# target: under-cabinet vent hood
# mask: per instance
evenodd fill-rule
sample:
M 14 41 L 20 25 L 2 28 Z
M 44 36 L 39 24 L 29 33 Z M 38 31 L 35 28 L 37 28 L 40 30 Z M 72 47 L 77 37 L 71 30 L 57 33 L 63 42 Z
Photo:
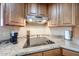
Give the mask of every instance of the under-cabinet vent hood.
M 48 19 L 48 17 L 44 16 L 34 16 L 30 15 L 32 16 L 27 16 L 26 19 L 27 22 L 30 23 L 40 24 L 44 24 L 47 23 Z

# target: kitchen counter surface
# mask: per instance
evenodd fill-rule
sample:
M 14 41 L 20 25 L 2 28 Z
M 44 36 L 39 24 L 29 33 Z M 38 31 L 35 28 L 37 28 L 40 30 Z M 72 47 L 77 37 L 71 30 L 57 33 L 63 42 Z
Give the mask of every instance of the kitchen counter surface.
M 18 40 L 18 44 L 15 44 L 9 43 L 5 45 L 6 44 L 2 45 L 4 44 L 0 45 L 0 56 L 11 56 L 20 55 L 18 56 L 22 55 L 29 54 L 31 53 L 43 51 L 56 48 L 60 48 L 60 47 L 72 50 L 78 52 L 79 52 L 79 39 L 73 39 L 72 41 L 66 40 L 62 39 L 64 38 L 60 39 L 62 38 L 53 37 L 48 39 L 55 42 L 55 44 L 44 45 L 35 47 L 23 48 L 23 46 L 26 40 L 25 38 L 19 38 Z

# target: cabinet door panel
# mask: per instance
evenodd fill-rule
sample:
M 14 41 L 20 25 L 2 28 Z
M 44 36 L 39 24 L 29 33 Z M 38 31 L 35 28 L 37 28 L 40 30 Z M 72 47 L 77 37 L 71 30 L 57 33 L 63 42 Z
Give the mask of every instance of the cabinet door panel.
M 69 3 L 70 4 L 67 3 L 63 3 L 65 4 L 60 4 L 60 25 L 63 26 L 74 26 L 75 24 L 75 4 Z
M 61 2 L 60 7 L 60 18 L 59 16 L 60 22 L 59 20 L 60 23 L 58 24 L 63 25 L 64 16 L 63 13 L 64 12 L 63 9 L 63 4 Z
M 60 49 L 53 49 L 55 50 L 51 50 L 44 52 L 43 53 L 44 56 L 56 56 L 60 55 Z
M 35 3 L 29 3 L 28 6 L 28 15 L 37 15 L 38 7 L 39 6 Z
M 0 4 L 0 27 L 1 25 L 1 2 Z
M 79 56 L 79 53 L 75 52 L 69 50 L 63 49 L 63 55 L 66 56 Z
M 28 4 L 26 2 L 24 5 L 24 13 L 25 19 L 28 13 Z
M 75 6 L 75 17 L 76 25 L 79 25 L 79 3 L 76 3 Z
M 24 4 L 16 3 L 6 3 L 6 8 L 5 19 L 6 21 L 7 19 L 6 24 L 11 25 L 24 25 Z
M 3 14 L 5 14 L 4 18 L 5 24 L 9 24 L 9 20 L 10 12 L 9 14 L 10 9 L 9 8 L 9 4 L 4 4 L 6 5 L 5 8 L 5 13 Z
M 48 16 L 48 8 L 47 4 L 43 3 L 44 4 L 38 4 L 38 11 L 39 15 L 44 16 Z
M 76 13 L 76 15 L 75 15 L 75 12 L 76 10 L 75 9 L 77 9 L 75 8 L 75 4 L 72 4 L 72 3 L 64 3 L 63 5 L 61 2 L 60 4 L 49 4 L 49 22 L 48 22 L 48 26 L 51 26 L 52 27 L 52 26 L 74 26 L 76 22 L 75 21 L 76 21 L 76 19 L 78 19 L 78 17 L 77 16 L 78 14 Z M 77 25 L 79 23 L 78 20 L 77 20 Z M 78 7 L 78 6 L 77 6 Z M 75 17 L 76 16 L 76 17 Z
M 66 3 L 64 4 L 63 5 L 63 25 L 66 24 L 72 24 L 72 4 L 68 4 Z
M 17 21 L 16 19 L 19 19 L 24 17 L 24 4 L 10 4 L 10 7 L 11 19 L 13 19 Z
M 49 23 L 50 25 L 48 26 L 53 25 L 57 25 L 58 24 L 57 15 L 57 4 L 49 4 L 49 21 L 50 19 Z

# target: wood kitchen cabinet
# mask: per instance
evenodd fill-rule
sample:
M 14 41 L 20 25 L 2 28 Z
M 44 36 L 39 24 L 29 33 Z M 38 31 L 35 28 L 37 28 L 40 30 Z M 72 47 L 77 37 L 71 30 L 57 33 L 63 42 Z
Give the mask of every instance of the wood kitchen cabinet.
M 25 25 L 24 14 L 24 4 L 20 3 L 22 4 L 18 3 L 6 3 L 5 6 L 5 24 L 8 25 L 23 26 Z
M 36 4 L 38 3 L 29 3 L 25 6 L 27 6 L 26 12 L 27 10 L 27 15 L 33 15 L 44 16 L 48 16 L 48 11 L 47 13 L 48 9 L 48 5 L 44 3 L 39 4 L 41 3 Z
M 43 16 L 48 16 L 48 4 L 44 3 L 39 3 L 38 6 L 38 15 Z
M 55 50 L 51 50 L 43 52 L 43 56 L 60 56 L 60 49 L 53 49 Z
M 38 4 L 34 3 L 28 3 L 27 8 L 28 9 L 27 14 L 30 15 L 37 15 L 38 13 Z
M 63 3 L 63 4 L 61 3 L 60 4 L 49 4 L 49 22 L 48 22 L 48 25 L 49 27 L 54 27 L 54 26 L 75 26 L 76 25 L 76 21 L 78 21 L 78 24 L 79 24 L 79 21 L 76 18 L 78 16 L 78 14 L 76 10 L 76 8 L 78 10 L 78 7 L 76 7 L 76 4 L 72 4 L 72 3 Z M 76 15 L 77 15 L 77 16 Z M 75 17 L 76 16 L 76 17 Z
M 28 4 L 26 3 L 24 3 L 24 15 L 25 19 L 28 14 Z
M 79 53 L 78 52 L 70 51 L 72 50 L 62 49 L 62 55 L 67 56 L 79 56 Z
M 70 26 L 74 25 L 74 22 L 75 18 L 74 20 L 74 16 L 75 12 L 74 14 L 75 10 L 74 11 L 75 7 L 74 9 L 75 5 L 74 7 L 72 3 L 63 3 L 65 4 L 60 4 L 60 25 L 64 26 L 68 26 L 66 25 Z
M 0 5 L 0 26 L 1 24 L 1 3 Z
M 32 53 L 31 56 L 60 56 L 61 54 L 60 53 L 60 49 L 52 49 L 54 50 L 50 50 L 42 52 Z
M 48 6 L 49 9 L 48 11 L 49 15 L 48 13 L 49 17 L 48 26 L 57 26 L 58 25 L 57 12 L 57 4 L 53 3 L 55 4 L 49 4 L 49 8 Z
M 31 54 L 23 55 L 26 56 L 79 56 L 79 52 L 73 51 L 68 49 L 62 48 L 57 48 L 53 49 L 45 51 L 37 52 Z
M 78 27 L 79 25 L 79 3 L 76 3 L 75 6 L 75 23 Z

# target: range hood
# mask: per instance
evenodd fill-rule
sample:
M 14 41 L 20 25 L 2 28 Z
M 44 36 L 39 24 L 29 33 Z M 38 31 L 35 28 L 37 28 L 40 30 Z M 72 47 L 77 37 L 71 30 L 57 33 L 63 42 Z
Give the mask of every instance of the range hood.
M 26 17 L 27 19 L 25 20 L 29 23 L 39 24 L 43 24 L 47 23 L 48 19 L 48 17 L 44 16 L 38 16 L 30 15 Z

